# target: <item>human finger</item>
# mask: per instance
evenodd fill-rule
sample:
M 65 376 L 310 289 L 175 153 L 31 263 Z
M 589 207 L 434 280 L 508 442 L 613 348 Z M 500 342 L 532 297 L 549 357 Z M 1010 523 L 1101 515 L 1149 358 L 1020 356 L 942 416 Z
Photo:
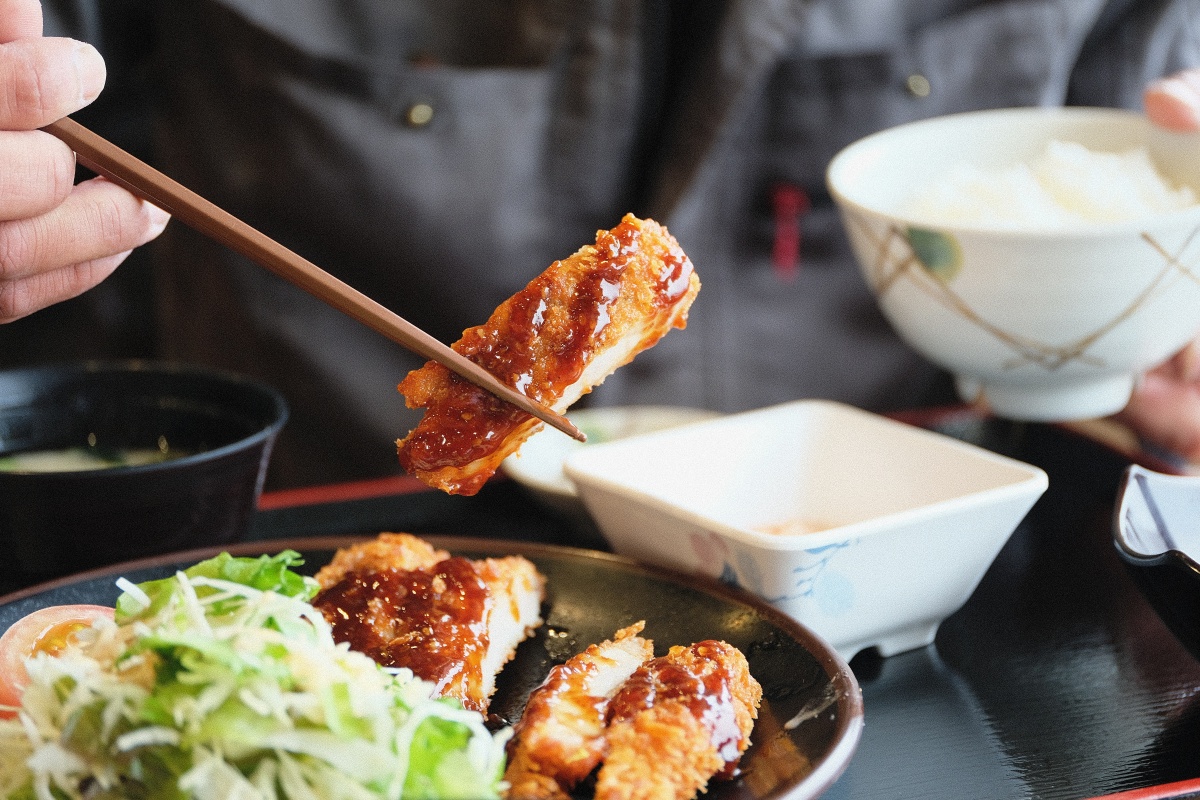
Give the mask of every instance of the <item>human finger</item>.
M 37 217 L 0 222 L 0 282 L 13 282 L 66 267 L 121 253 L 151 240 L 161 232 L 170 218 L 166 213 L 139 199 L 112 183 L 100 177 L 76 185 L 64 201 L 52 210 Z
M 1165 362 L 1154 368 L 1148 374 L 1158 376 L 1180 384 L 1196 384 L 1200 387 L 1200 338 L 1196 338 Z
M 39 0 L 0 0 L 0 43 L 7 43 L 21 38 L 38 37 L 42 35 L 43 29 L 43 18 L 41 5 Z
M 1188 69 L 1155 81 L 1148 85 L 1142 98 L 1147 117 L 1156 124 L 1168 130 L 1180 132 L 1191 132 L 1200 131 L 1200 69 Z
M 69 147 L 51 135 L 40 131 L 0 131 L 0 220 L 13 220 L 40 215 L 52 209 L 64 200 L 71 191 L 75 175 L 75 158 Z
M 132 251 L 120 253 L 69 265 L 61 268 L 10 281 L 0 280 L 0 323 L 8 323 L 24 317 L 49 306 L 75 297 L 96 286 L 111 274 Z
M 1188 345 L 1172 358 L 1170 363 L 1177 379 L 1185 383 L 1200 384 L 1200 338 L 1192 340 Z
M 1166 362 L 1149 371 L 1139 381 L 1128 404 L 1116 418 L 1143 439 L 1158 448 L 1176 455 L 1188 461 L 1200 463 L 1200 337 L 1196 337 Z
M 0 130 L 34 130 L 76 111 L 92 102 L 103 88 L 107 76 L 103 59 L 95 48 L 86 43 L 64 38 L 26 38 L 0 44 Z
M 1200 386 L 1194 383 L 1183 383 L 1161 372 L 1151 372 L 1141 380 L 1128 405 L 1116 418 L 1130 428 L 1142 439 L 1189 462 L 1200 463 Z

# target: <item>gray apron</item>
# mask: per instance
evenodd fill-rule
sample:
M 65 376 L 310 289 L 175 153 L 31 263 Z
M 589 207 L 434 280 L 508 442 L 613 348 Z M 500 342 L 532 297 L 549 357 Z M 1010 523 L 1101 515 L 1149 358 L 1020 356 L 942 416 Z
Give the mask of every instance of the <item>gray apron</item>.
M 681 0 L 509 0 L 505 2 L 351 0 L 191 0 L 150 4 L 160 45 L 147 78 L 154 91 L 156 153 L 164 170 L 448 343 L 546 267 L 633 211 L 665 222 L 692 258 L 704 285 L 687 325 L 605 381 L 587 403 L 669 403 L 734 411 L 805 397 L 831 398 L 880 411 L 950 400 L 946 378 L 896 338 L 873 304 L 824 188 L 824 167 L 840 148 L 865 134 L 909 120 L 973 108 L 1073 103 L 1136 107 L 1146 79 L 1200 62 L 1193 16 L 1198 0 Z M 416 422 L 393 387 L 418 361 L 375 333 L 175 223 L 153 248 L 161 355 L 231 368 L 265 378 L 285 392 L 294 411 L 274 457 L 271 485 L 293 485 L 396 473 L 393 442 Z M 798 264 L 782 264 L 774 252 L 797 232 L 780 197 L 803 198 Z M 90 2 L 47 3 L 49 21 L 65 5 L 85 24 Z

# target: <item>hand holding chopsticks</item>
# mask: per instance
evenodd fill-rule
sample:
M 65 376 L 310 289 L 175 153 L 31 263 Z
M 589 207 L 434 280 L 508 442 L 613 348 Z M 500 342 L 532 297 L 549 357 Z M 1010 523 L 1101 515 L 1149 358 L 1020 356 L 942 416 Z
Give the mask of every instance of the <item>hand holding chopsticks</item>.
M 191 191 L 69 118 L 64 118 L 42 128 L 66 143 L 75 151 L 80 163 L 173 215 L 185 224 L 234 250 L 420 356 L 440 363 L 463 378 L 580 441 L 586 438 L 568 419 L 507 386 L 481 367 L 381 305 L 267 236 Z

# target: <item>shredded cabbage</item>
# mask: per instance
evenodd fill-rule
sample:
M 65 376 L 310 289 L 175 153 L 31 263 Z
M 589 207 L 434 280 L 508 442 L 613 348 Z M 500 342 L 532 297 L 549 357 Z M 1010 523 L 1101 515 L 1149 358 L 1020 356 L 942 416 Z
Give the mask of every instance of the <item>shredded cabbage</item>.
M 81 636 L 79 645 L 55 656 L 38 654 L 27 662 L 30 677 L 17 718 L 0 721 L 0 797 L 27 800 L 142 798 L 146 800 L 372 800 L 376 798 L 497 798 L 508 732 L 490 733 L 480 714 L 463 709 L 457 701 L 430 698 L 431 685 L 406 670 L 390 670 L 334 641 L 327 620 L 307 602 L 316 592 L 316 582 L 289 569 L 301 562 L 297 553 L 286 552 L 252 560 L 223 554 L 166 579 L 134 585 L 124 582 L 114 621 L 100 620 Z

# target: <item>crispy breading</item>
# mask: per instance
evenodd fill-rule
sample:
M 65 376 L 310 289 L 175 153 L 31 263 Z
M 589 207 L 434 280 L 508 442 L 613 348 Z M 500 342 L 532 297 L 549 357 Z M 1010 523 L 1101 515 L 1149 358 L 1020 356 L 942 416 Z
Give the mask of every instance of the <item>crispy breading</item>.
M 450 556 L 447 551 L 435 548 L 424 540 L 411 534 L 386 532 L 380 534 L 374 539 L 337 550 L 332 560 L 317 572 L 315 578 L 324 590 L 340 580 L 350 571 L 368 571 L 384 569 L 415 570 L 428 568 Z
M 504 778 L 510 787 L 506 796 L 511 800 L 547 800 L 566 797 L 568 792 L 591 773 L 600 762 L 606 749 L 605 731 L 608 702 L 637 668 L 654 655 L 652 642 L 640 636 L 644 621 L 617 631 L 611 640 L 591 645 L 565 662 L 552 668 L 543 683 L 531 693 L 521 718 L 514 727 L 514 736 L 509 746 L 509 761 Z
M 701 285 L 689 259 L 669 232 L 656 222 L 627 215 L 615 229 L 598 231 L 595 245 L 587 245 L 568 258 L 556 262 L 495 310 L 486 323 L 467 330 L 453 348 L 514 388 L 560 413 L 640 352 L 654 345 L 673 327 L 685 328 L 688 310 Z M 428 484 L 449 493 L 474 495 L 508 456 L 544 423 L 456 376 L 440 364 L 430 362 L 409 374 L 398 386 L 409 407 L 426 409 L 423 419 L 397 446 L 401 467 Z
M 711 732 L 684 704 L 671 702 L 651 707 L 626 720 L 614 723 L 608 731 L 609 754 L 597 777 L 595 800 L 688 800 L 706 787 L 709 778 L 723 767 L 724 763 L 711 743 Z
M 417 676 L 433 683 L 436 695 L 458 698 L 466 708 L 484 712 L 495 689 L 496 676 L 520 643 L 542 622 L 540 610 L 546 582 L 533 563 L 520 556 L 474 560 L 454 556 L 408 534 L 383 534 L 379 538 L 340 550 L 328 567 L 317 574 L 322 588 L 312 602 L 332 625 L 335 639 L 346 642 L 388 667 L 409 667 Z
M 761 687 L 751 675 L 744 654 L 728 643 L 709 640 L 688 646 L 673 646 L 665 656 L 646 662 L 630 678 L 609 705 L 608 751 L 597 777 L 596 800 L 686 800 L 706 788 L 711 776 L 731 773 L 747 746 L 761 699 Z
M 483 698 L 490 699 L 496 688 L 496 678 L 505 664 L 515 656 L 517 647 L 542 624 L 541 605 L 545 595 L 545 578 L 529 560 L 519 555 L 500 558 L 489 558 L 472 562 L 481 578 L 487 586 L 493 604 L 487 615 L 487 647 L 481 666 L 481 692 Z

